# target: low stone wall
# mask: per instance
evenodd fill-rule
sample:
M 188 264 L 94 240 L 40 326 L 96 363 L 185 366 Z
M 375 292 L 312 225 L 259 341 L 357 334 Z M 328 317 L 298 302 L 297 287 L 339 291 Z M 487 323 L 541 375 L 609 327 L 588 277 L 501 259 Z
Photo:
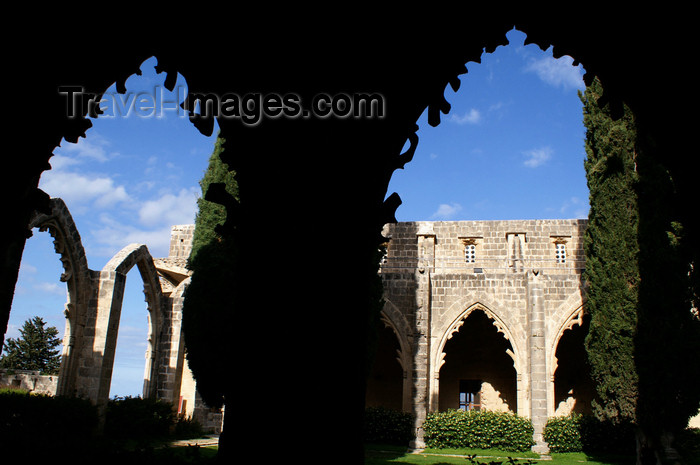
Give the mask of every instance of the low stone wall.
M 0 387 L 8 387 L 27 390 L 36 394 L 40 394 L 55 395 L 57 389 L 58 375 L 41 375 L 39 371 L 18 370 L 0 369 Z

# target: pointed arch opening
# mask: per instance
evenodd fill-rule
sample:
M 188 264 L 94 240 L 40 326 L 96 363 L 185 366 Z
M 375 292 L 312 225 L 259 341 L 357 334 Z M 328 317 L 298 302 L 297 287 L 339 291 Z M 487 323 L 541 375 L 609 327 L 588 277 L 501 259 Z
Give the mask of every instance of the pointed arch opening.
M 480 307 L 475 307 L 461 321 L 457 329 L 445 343 L 443 349 L 443 361 L 439 370 L 439 396 L 438 409 L 442 411 L 449 409 L 506 411 L 517 412 L 517 373 L 514 365 L 513 348 L 509 340 L 500 332 L 493 319 Z
M 132 243 L 114 256 L 101 272 L 100 281 L 100 293 L 98 305 L 98 333 L 104 335 L 95 343 L 100 347 L 103 354 L 101 382 L 101 391 L 97 399 L 103 401 L 108 398 L 114 383 L 114 364 L 122 317 L 126 279 L 132 268 L 136 267 L 141 278 L 136 284 L 142 284 L 147 308 L 148 327 L 147 340 L 145 347 L 145 362 L 142 397 L 155 397 L 158 388 L 157 377 L 163 358 L 169 355 L 162 345 L 164 326 L 164 299 L 154 262 L 146 246 Z M 144 348 L 142 340 L 140 348 Z
M 8 336 L 16 337 L 17 330 L 25 321 L 38 316 L 46 322 L 46 327 L 55 327 L 62 342 L 60 366 L 57 372 L 41 373 L 34 378 L 32 385 L 22 386 L 34 391 L 37 385 L 43 386 L 37 391 L 54 395 L 72 395 L 76 392 L 75 379 L 85 320 L 84 305 L 88 297 L 84 292 L 89 271 L 83 245 L 72 216 L 62 199 L 53 198 L 49 202 L 49 210 L 43 213 L 35 212 L 28 226 L 32 233 L 27 243 L 22 259 L 18 284 L 13 300 Z
M 393 410 L 400 411 L 405 409 L 404 396 L 405 380 L 406 376 L 405 357 L 396 331 L 384 313 L 381 318 L 383 323 L 378 330 L 375 355 L 367 378 L 366 399 L 365 403 L 366 407 L 381 407 Z
M 591 413 L 591 403 L 594 397 L 595 388 L 591 379 L 590 369 L 585 348 L 585 339 L 589 327 L 590 317 L 583 312 L 579 318 L 571 323 L 563 332 L 557 342 L 554 355 L 555 359 L 553 374 L 554 394 L 553 392 L 554 416 L 565 416 L 573 412 L 578 413 Z

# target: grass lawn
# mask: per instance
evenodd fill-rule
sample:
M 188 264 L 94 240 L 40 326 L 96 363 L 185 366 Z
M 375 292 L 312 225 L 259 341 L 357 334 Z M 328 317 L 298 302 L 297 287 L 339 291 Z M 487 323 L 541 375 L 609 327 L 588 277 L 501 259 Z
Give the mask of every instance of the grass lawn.
M 476 455 L 476 463 L 482 464 L 501 463 L 507 464 L 509 457 L 516 459 L 515 464 L 537 463 L 543 465 L 578 465 L 582 463 L 592 465 L 622 465 L 636 462 L 634 457 L 591 457 L 584 453 L 565 453 L 551 454 L 551 460 L 539 460 L 539 455 L 529 452 L 510 452 L 494 450 L 470 449 L 427 449 L 420 453 L 408 453 L 404 447 L 370 445 L 366 446 L 366 465 L 380 465 L 413 464 L 420 465 L 471 464 L 467 456 Z

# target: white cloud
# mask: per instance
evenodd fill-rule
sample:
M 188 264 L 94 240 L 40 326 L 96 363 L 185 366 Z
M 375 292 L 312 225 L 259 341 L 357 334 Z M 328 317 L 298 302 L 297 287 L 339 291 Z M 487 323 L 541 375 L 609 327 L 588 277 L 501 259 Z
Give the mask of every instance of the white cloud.
M 442 220 L 452 219 L 458 212 L 462 210 L 462 206 L 456 202 L 451 204 L 441 204 L 436 211 L 431 217 L 433 219 L 444 219 Z
M 557 59 L 550 56 L 531 60 L 525 68 L 525 72 L 534 72 L 541 80 L 550 85 L 557 87 L 561 87 L 565 90 L 576 89 L 584 89 L 585 85 L 583 79 L 583 70 L 581 66 L 573 66 L 573 59 L 569 56 L 563 56 Z
M 33 288 L 38 291 L 45 293 L 57 295 L 65 295 L 67 291 L 66 290 L 66 286 L 51 282 L 41 282 L 34 285 L 33 284 Z
M 522 163 L 527 167 L 535 168 L 540 166 L 548 161 L 551 157 L 553 153 L 551 147 L 541 147 L 543 148 L 533 149 L 522 153 L 528 158 Z
M 589 207 L 587 202 L 578 197 L 574 196 L 564 202 L 558 211 L 562 214 L 566 214 L 573 213 L 573 215 L 568 215 L 578 219 L 583 218 L 587 218 L 588 216 Z
M 55 150 L 55 154 L 50 161 L 52 169 L 42 174 L 40 188 L 53 197 L 59 197 L 63 199 L 71 210 L 78 210 L 82 207 L 93 205 L 99 208 L 109 208 L 121 203 L 129 202 L 133 200 L 123 185 L 117 184 L 112 177 L 101 174 L 92 174 L 78 167 L 86 162 L 95 161 L 103 163 L 119 155 L 115 152 L 108 152 L 110 142 L 95 132 L 90 132 L 90 139 L 80 138 L 77 143 L 69 143 L 63 140 L 63 145 Z
M 132 243 L 145 244 L 153 257 L 164 257 L 168 255 L 170 239 L 170 225 L 151 230 L 144 229 L 140 229 L 131 225 L 124 224 L 113 220 L 105 221 L 104 227 L 92 230 L 95 245 L 90 247 L 89 254 L 93 256 L 111 257 L 124 247 Z
M 72 172 L 49 171 L 42 177 L 40 188 L 53 197 L 60 197 L 71 207 L 75 205 L 94 202 L 97 207 L 104 208 L 116 205 L 121 202 L 127 202 L 132 200 L 123 185 L 115 185 L 114 180 L 108 177 L 100 176 L 91 178 L 85 175 Z
M 473 108 L 467 112 L 463 115 L 459 116 L 455 114 L 452 114 L 450 120 L 451 121 L 458 124 L 476 124 L 480 122 L 481 118 L 481 113 L 476 109 Z
M 82 163 L 77 157 L 73 157 L 62 155 L 55 155 L 50 158 L 50 162 L 51 168 L 54 172 L 62 170 L 70 166 L 76 165 Z
M 38 269 L 38 268 L 24 261 L 22 261 L 20 265 L 20 274 L 27 273 L 33 274 L 37 273 Z
M 64 140 L 60 147 L 56 149 L 56 155 L 65 155 L 69 158 L 86 158 L 102 162 L 106 161 L 118 155 L 118 153 L 108 151 L 108 147 L 111 145 L 109 141 L 98 134 L 97 132 L 91 131 L 88 138 L 79 138 L 77 143 L 68 142 Z
M 199 195 L 199 189 L 193 187 L 189 189 L 181 189 L 179 193 L 175 194 L 167 193 L 156 199 L 144 202 L 140 209 L 138 214 L 140 223 L 146 226 L 185 224 L 190 224 L 194 222 L 197 209 L 197 199 Z

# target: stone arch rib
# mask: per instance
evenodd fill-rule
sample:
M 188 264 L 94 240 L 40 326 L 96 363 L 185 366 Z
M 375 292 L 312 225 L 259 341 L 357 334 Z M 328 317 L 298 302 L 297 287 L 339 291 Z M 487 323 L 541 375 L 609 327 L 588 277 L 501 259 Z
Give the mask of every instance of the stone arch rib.
M 87 259 L 77 227 L 64 201 L 59 198 L 51 198 L 49 202 L 50 208 L 50 214 L 41 213 L 35 211 L 29 225 L 30 230 L 36 228 L 43 232 L 47 230 L 55 238 L 56 252 L 61 255 L 61 260 L 64 266 L 64 274 L 61 280 L 65 282 L 74 274 L 82 277 L 87 273 L 88 267 Z
M 35 228 L 42 232 L 48 232 L 54 240 L 54 250 L 58 254 L 63 268 L 63 272 L 60 277 L 60 281 L 66 283 L 67 289 L 67 300 L 65 305 L 64 314 L 66 321 L 62 352 L 62 357 L 56 395 L 72 395 L 76 390 L 76 379 L 83 338 L 83 332 L 87 322 L 87 307 L 89 283 L 89 270 L 85 251 L 76 225 L 71 214 L 64 201 L 59 198 L 50 198 L 48 213 L 35 211 L 30 220 L 28 227 L 30 231 Z
M 409 326 L 404 316 L 396 306 L 390 301 L 386 299 L 384 307 L 381 312 L 381 322 L 387 327 L 391 328 L 397 338 L 400 348 L 400 352 L 397 357 L 398 361 L 405 373 L 411 370 L 411 350 L 412 344 L 409 338 Z
M 95 340 L 94 351 L 102 355 L 102 366 L 97 397 L 98 403 L 104 402 L 108 399 L 117 340 L 118 329 L 121 312 L 126 279 L 126 274 L 136 265 L 143 282 L 145 298 L 148 307 L 149 325 L 144 390 L 144 397 L 156 396 L 158 374 L 163 363 L 167 363 L 168 351 L 163 345 L 169 346 L 170 341 L 164 336 L 165 326 L 165 301 L 153 258 L 145 245 L 133 243 L 123 248 L 108 262 L 100 273 L 96 333 L 102 336 Z

